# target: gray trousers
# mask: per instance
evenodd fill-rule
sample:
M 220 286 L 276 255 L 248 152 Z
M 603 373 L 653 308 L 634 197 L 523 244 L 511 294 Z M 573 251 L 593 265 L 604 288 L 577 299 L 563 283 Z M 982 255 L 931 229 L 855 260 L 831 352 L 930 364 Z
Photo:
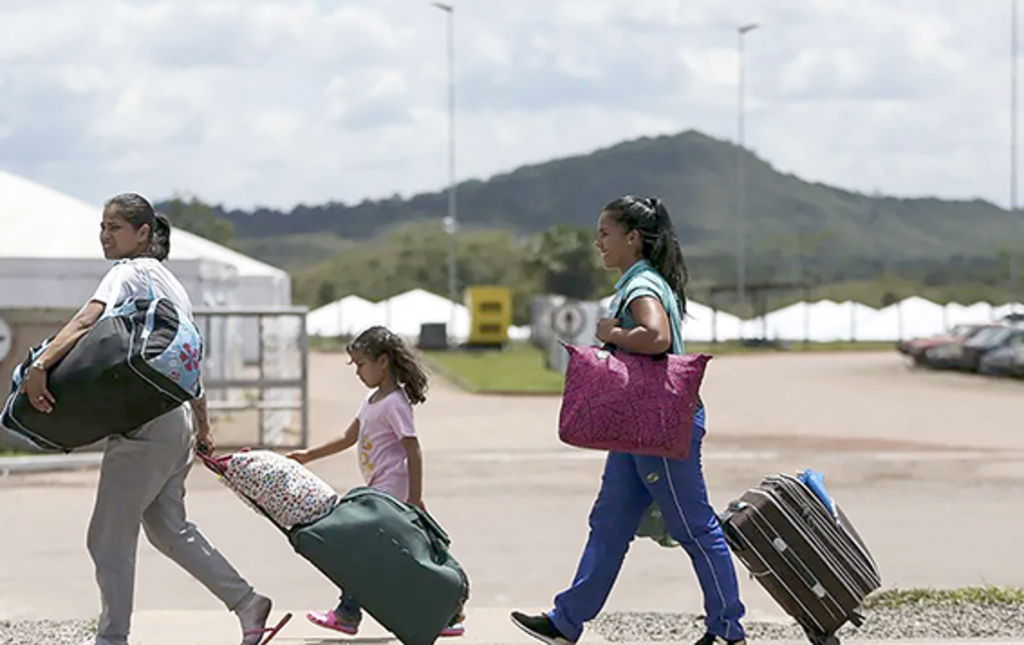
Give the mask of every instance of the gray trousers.
M 131 622 L 139 528 L 143 527 L 151 544 L 203 584 L 232 611 L 250 597 L 254 590 L 186 517 L 184 502 L 186 476 L 192 463 L 194 437 L 191 411 L 187 403 L 127 434 L 109 437 L 102 463 L 94 511 L 88 531 L 88 548 L 94 562 L 102 604 L 97 636 L 99 645 L 126 645 Z

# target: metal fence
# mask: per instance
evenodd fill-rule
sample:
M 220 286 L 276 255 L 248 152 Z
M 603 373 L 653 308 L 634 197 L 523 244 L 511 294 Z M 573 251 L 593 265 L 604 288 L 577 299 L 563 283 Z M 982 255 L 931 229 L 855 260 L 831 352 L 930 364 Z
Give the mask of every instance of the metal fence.
M 269 309 L 245 308 L 196 310 L 194 315 L 205 339 L 204 380 L 215 440 L 218 447 L 232 449 L 243 447 L 286 449 L 307 447 L 309 440 L 309 346 L 306 328 L 307 308 L 290 307 Z

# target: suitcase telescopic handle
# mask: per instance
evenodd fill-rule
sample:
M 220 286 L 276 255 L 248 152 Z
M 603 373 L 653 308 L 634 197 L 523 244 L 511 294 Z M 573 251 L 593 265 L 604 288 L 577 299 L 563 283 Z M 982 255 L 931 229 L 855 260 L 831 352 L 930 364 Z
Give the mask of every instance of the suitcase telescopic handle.
M 815 596 L 823 599 L 827 594 L 825 588 L 806 565 L 781 537 L 777 537 L 771 542 L 775 549 L 791 568 L 802 580 Z

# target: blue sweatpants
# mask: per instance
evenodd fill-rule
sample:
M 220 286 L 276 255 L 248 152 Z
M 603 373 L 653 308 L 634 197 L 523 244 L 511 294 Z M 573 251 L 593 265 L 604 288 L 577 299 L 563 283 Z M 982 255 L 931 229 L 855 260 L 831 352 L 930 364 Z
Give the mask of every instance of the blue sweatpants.
M 720 525 L 708 500 L 701 464 L 701 447 L 705 429 L 695 424 L 689 459 L 684 461 L 611 452 L 607 458 L 601 488 L 589 517 L 590 533 L 572 585 L 555 598 L 555 607 L 548 615 L 558 630 L 570 640 L 578 640 L 583 630 L 583 624 L 597 616 L 607 599 L 641 519 L 653 500 L 658 503 L 671 536 L 681 544 L 690 557 L 703 591 L 707 631 L 728 640 L 743 639 L 744 633 L 739 621 L 746 611 L 739 597 L 737 580 L 731 556 Z

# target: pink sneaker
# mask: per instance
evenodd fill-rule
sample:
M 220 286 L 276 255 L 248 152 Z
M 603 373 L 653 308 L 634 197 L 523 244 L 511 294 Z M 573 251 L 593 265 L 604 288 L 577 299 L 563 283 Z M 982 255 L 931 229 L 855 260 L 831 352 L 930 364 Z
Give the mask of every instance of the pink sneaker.
M 359 622 L 348 622 L 341 620 L 333 610 L 329 610 L 325 612 L 312 610 L 306 613 L 307 620 L 321 627 L 344 633 L 348 635 L 354 635 L 358 632 Z
M 461 621 L 457 621 L 451 623 L 440 632 L 439 637 L 456 637 L 464 635 L 465 631 L 464 625 Z

